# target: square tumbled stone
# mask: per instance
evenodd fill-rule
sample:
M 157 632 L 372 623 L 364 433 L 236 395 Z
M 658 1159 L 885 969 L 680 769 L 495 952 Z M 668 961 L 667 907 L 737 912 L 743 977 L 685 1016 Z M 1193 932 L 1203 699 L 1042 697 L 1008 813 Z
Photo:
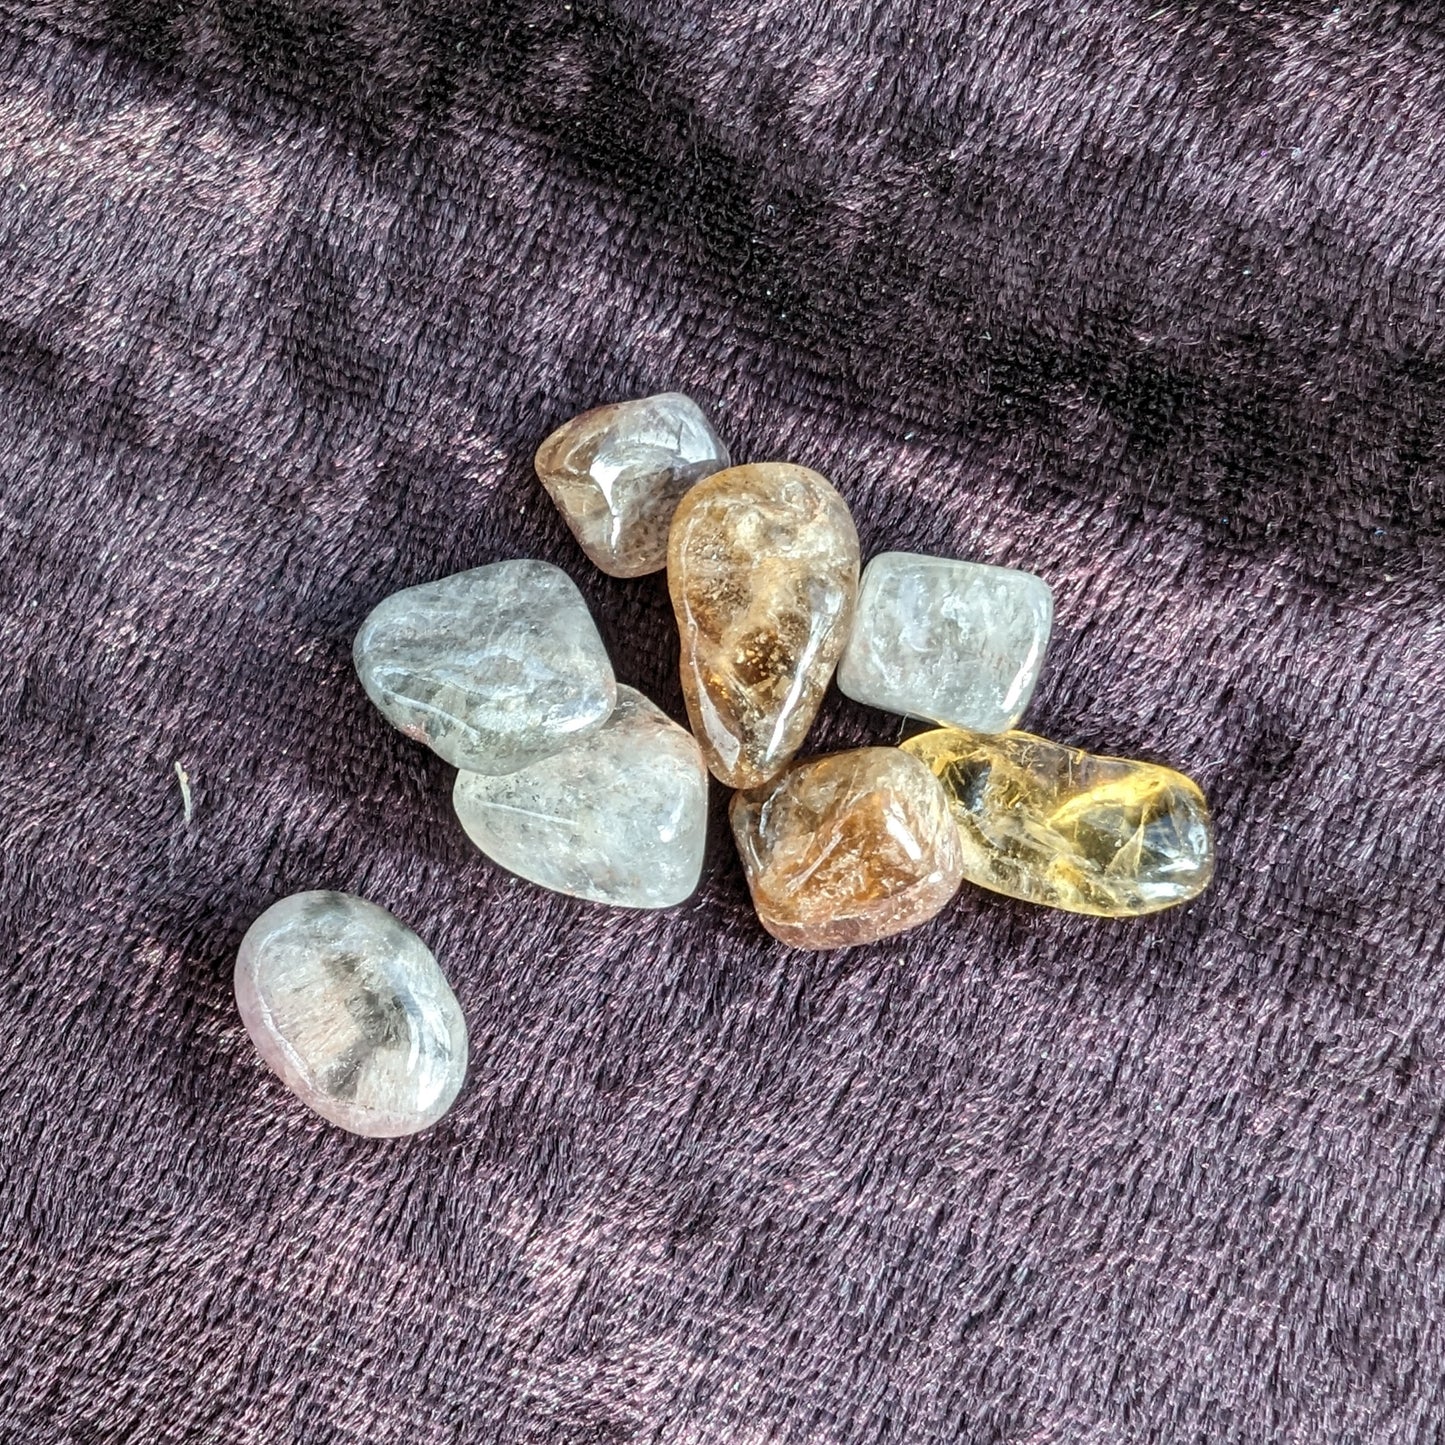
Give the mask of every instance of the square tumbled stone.
M 837 672 L 838 688 L 852 699 L 880 709 L 988 734 L 1011 729 L 1025 711 L 1038 678 L 1052 626 L 1052 597 L 1048 585 L 1035 575 L 1017 570 L 936 557 L 894 552 L 875 556 L 864 570 L 850 638 Z

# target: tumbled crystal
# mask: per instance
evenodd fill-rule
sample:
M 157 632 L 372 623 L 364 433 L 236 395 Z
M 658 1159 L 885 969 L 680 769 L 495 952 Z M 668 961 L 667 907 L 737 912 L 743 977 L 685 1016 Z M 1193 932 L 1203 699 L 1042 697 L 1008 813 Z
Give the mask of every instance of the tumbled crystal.
M 858 538 L 846 504 L 829 482 L 806 468 L 782 462 L 731 467 L 694 486 L 676 510 L 669 541 L 668 581 L 681 635 L 681 673 L 688 714 L 712 772 L 729 787 L 755 787 L 778 773 L 802 744 L 844 645 L 856 595 L 859 564 Z
M 1166 767 L 1085 752 L 1018 731 L 992 736 L 941 728 L 904 741 L 902 748 L 924 762 L 939 777 L 950 797 L 962 840 L 965 877 L 978 885 L 1031 902 L 1098 916 L 1119 917 L 1146 914 L 1193 899 L 1210 882 L 1214 863 L 1211 819 L 1203 794 L 1190 779 Z
M 640 692 L 619 685 L 617 706 L 602 729 L 527 767 L 504 777 L 459 772 L 454 789 L 454 806 L 465 831 L 482 852 L 504 868 L 546 888 L 599 903 L 640 908 L 665 908 L 684 901 L 698 886 L 706 838 L 708 778 L 695 739 Z
M 383 600 L 366 619 L 354 642 L 355 665 L 367 694 L 393 724 L 459 768 L 482 773 L 510 773 L 600 727 L 615 704 L 616 686 L 610 660 L 580 592 L 564 571 L 543 561 L 521 559 L 498 562 L 406 589 Z
M 894 552 L 873 557 L 864 570 L 848 645 L 837 669 L 838 688 L 854 700 L 884 710 L 983 732 L 1006 731 L 1020 719 L 1035 688 L 1052 625 L 1052 599 L 1049 587 L 1036 575 L 1011 569 L 927 556 Z
M 869 747 L 797 762 L 769 785 L 734 796 L 730 818 L 757 912 L 769 933 L 798 948 L 829 949 L 876 941 L 929 920 L 949 902 L 961 884 L 962 864 L 959 837 L 944 792 L 927 768 L 896 748 Z
M 665 567 L 669 526 L 679 500 L 693 484 L 730 465 L 728 452 L 695 402 L 681 393 L 666 393 L 591 409 L 563 425 L 544 441 L 535 456 L 535 471 L 589 558 L 603 571 L 618 577 L 636 577 Z
M 435 1123 L 452 1104 L 464 1080 L 467 1063 L 467 1031 L 460 1008 L 433 955 L 418 937 L 386 910 L 360 898 L 339 892 L 317 891 L 292 895 L 271 906 L 252 924 L 241 942 L 234 973 L 235 995 L 244 1024 L 265 1062 L 309 1107 L 334 1124 L 360 1135 L 390 1137 L 417 1132 Z

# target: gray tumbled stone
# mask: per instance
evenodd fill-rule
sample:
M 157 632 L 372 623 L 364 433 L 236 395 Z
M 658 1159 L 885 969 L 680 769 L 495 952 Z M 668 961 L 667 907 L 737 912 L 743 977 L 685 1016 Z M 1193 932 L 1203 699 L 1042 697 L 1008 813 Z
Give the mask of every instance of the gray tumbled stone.
M 837 672 L 838 688 L 854 700 L 881 709 L 987 734 L 1006 731 L 1019 721 L 1033 693 L 1047 646 L 1052 622 L 1052 595 L 1046 583 L 1037 576 L 1017 570 L 915 554 L 884 553 L 871 560 L 863 572 L 850 638 Z
M 385 599 L 367 617 L 354 642 L 354 663 L 367 694 L 394 725 L 459 768 L 482 773 L 510 773 L 600 727 L 615 706 L 616 686 L 611 664 L 586 604 L 572 580 L 558 568 L 542 561 L 519 559 L 495 563 L 401 591 Z
M 596 902 L 638 908 L 662 908 L 680 903 L 696 889 L 702 865 L 707 825 L 707 773 L 696 740 L 639 692 L 620 685 L 616 709 L 600 731 L 506 777 L 459 773 L 453 794 L 456 812 L 469 837 L 495 863 L 542 887 Z
M 695 483 L 730 465 L 728 452 L 695 402 L 681 393 L 665 393 L 595 408 L 567 422 L 548 437 L 535 455 L 535 471 L 586 553 L 598 567 L 616 577 L 633 577 L 660 570 L 666 565 L 669 527 L 679 500 Z
M 250 927 L 240 945 L 233 978 L 238 1006 L 248 1032 L 266 1063 L 309 1107 L 334 1124 L 361 1135 L 388 1137 L 412 1133 L 434 1124 L 450 1107 L 464 1080 L 467 1062 L 467 1031 L 460 1008 L 433 955 L 417 936 L 388 912 L 358 896 L 318 890 L 289 896 L 267 909 Z

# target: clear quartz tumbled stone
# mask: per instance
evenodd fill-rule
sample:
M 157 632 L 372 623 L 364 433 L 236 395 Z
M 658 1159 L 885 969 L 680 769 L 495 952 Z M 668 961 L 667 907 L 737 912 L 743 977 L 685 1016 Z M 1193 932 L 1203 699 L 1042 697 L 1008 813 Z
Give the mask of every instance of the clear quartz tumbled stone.
M 692 736 L 635 689 L 619 685 L 617 706 L 601 730 L 526 768 L 502 777 L 459 772 L 454 789 L 454 808 L 469 838 L 495 863 L 540 886 L 598 903 L 637 908 L 664 908 L 683 902 L 698 886 L 706 840 L 708 780 L 700 749 Z
M 246 1028 L 266 1063 L 308 1106 L 332 1123 L 357 1134 L 384 1138 L 409 1134 L 432 1126 L 449 1108 L 463 1084 L 467 1063 L 467 1030 L 458 1003 L 436 960 L 420 939 L 389 912 L 361 898 L 339 892 L 313 891 L 286 897 L 259 916 L 242 939 L 233 976 L 237 1003 Z
M 730 465 L 728 452 L 695 402 L 681 393 L 665 393 L 591 409 L 562 425 L 544 441 L 535 456 L 535 471 L 589 558 L 604 572 L 623 579 L 658 571 L 666 565 L 669 526 L 680 498 L 698 481 Z
M 839 689 L 853 700 L 890 712 L 987 733 L 1003 732 L 1013 726 L 1024 713 L 1038 680 L 1052 625 L 1052 594 L 1047 584 L 1036 575 L 1012 569 L 930 556 L 893 552 L 874 557 L 864 569 L 851 634 L 836 675 Z
M 388 597 L 368 615 L 354 642 L 354 663 L 367 695 L 397 728 L 427 745 L 457 768 L 484 773 L 511 772 L 600 727 L 615 706 L 616 686 L 612 666 L 594 622 L 577 587 L 562 569 L 541 561 L 520 559 L 498 562 L 410 588 Z

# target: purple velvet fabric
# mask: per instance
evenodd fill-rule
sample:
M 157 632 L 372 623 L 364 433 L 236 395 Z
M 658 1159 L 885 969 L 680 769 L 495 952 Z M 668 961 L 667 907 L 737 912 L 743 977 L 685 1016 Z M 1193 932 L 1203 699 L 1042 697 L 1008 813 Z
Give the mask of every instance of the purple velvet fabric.
M 1434 6 L 1083 0 L 444 4 L 439 0 L 0 0 L 0 681 L 5 721 L 0 779 L 0 1440 L 344 1445 L 951 1445 L 955 1442 L 1412 1442 L 1438 1438 L 1445 1371 L 1445 973 L 1441 865 L 1445 841 L 1445 29 Z M 695 900 L 659 917 L 611 912 L 533 890 L 474 853 L 450 813 L 448 768 L 384 725 L 351 672 L 349 640 L 367 609 L 393 589 L 504 556 L 544 556 L 578 577 L 624 679 L 681 716 L 674 629 L 662 579 L 615 583 L 590 568 L 530 472 L 531 451 L 553 425 L 590 404 L 676 387 L 700 400 L 739 459 L 795 459 L 832 477 L 853 506 L 864 548 L 941 552 L 1039 571 L 1056 589 L 1057 634 L 1028 725 L 1067 742 L 1169 762 L 1201 780 L 1217 811 L 1221 866 L 1200 902 L 1141 922 L 1098 923 L 966 890 L 935 924 L 893 942 L 825 956 L 788 951 L 760 931 L 715 797 L 709 865 Z M 321 886 L 363 892 L 413 925 L 445 965 L 473 1032 L 469 1085 L 435 1132 L 395 1144 L 349 1138 L 308 1115 L 259 1062 L 236 1016 L 229 971 L 248 921 L 284 893 Z M 809 746 L 895 741 L 902 724 L 831 695 Z

